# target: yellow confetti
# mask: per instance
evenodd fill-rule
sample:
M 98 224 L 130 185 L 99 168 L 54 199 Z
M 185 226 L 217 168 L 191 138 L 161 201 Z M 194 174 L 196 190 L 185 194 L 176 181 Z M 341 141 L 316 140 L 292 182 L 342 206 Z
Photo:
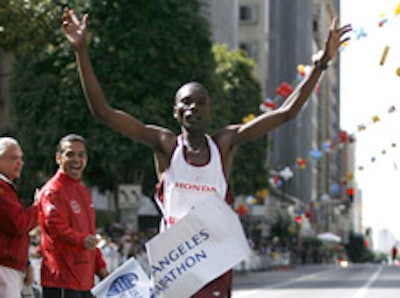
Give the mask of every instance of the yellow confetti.
M 382 56 L 381 55 L 380 65 L 384 65 L 384 64 L 386 60 L 387 54 L 388 56 L 389 46 L 385 46 Z
M 375 123 L 380 121 L 380 120 L 379 116 L 373 116 L 372 121 Z

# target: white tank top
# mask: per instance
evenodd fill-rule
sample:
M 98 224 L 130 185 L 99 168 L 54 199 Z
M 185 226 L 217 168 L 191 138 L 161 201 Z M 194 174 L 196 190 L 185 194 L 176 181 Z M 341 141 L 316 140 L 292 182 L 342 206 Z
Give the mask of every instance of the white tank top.
M 187 214 L 195 203 L 202 199 L 211 199 L 215 198 L 224 200 L 227 192 L 227 182 L 223 170 L 220 152 L 216 144 L 210 136 L 206 135 L 206 139 L 210 150 L 210 160 L 204 165 L 194 165 L 190 164 L 185 160 L 184 147 L 184 140 L 182 135 L 180 135 L 177 142 L 177 146 L 174 151 L 171 159 L 169 167 L 165 173 L 164 177 L 163 186 L 162 203 L 158 199 L 158 203 L 162 211 L 164 219 L 160 230 L 170 226 Z

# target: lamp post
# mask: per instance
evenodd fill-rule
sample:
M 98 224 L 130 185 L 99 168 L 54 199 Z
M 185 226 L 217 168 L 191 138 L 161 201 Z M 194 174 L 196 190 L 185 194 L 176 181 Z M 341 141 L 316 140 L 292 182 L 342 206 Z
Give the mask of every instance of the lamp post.
M 288 181 L 292 178 L 294 174 L 290 168 L 291 167 L 286 166 L 285 168 L 278 172 L 278 175 L 282 183 L 282 200 L 285 200 L 286 188 L 285 190 L 286 182 Z
M 330 231 L 331 227 L 331 198 L 328 193 L 323 193 L 320 198 L 321 203 L 323 203 L 326 207 L 327 205 L 326 212 L 327 223 L 326 225 L 327 231 Z

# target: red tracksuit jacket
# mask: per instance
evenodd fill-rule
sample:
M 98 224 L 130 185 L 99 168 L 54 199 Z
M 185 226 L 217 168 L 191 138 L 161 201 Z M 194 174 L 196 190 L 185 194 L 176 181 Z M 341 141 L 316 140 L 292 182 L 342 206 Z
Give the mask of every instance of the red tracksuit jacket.
M 26 269 L 28 257 L 29 237 L 28 232 L 37 225 L 37 206 L 25 207 L 18 197 L 14 186 L 1 179 L 0 180 L 0 265 L 23 271 Z
M 59 171 L 46 183 L 42 189 L 39 204 L 39 220 L 42 231 L 42 255 L 41 278 L 41 285 L 47 287 L 66 288 L 81 291 L 86 291 L 90 289 L 94 286 L 94 276 L 101 268 L 105 267 L 104 261 L 99 257 L 95 250 L 91 251 L 84 249 L 84 239 L 89 234 L 95 234 L 95 213 L 91 196 L 87 188 L 78 180 L 73 179 Z

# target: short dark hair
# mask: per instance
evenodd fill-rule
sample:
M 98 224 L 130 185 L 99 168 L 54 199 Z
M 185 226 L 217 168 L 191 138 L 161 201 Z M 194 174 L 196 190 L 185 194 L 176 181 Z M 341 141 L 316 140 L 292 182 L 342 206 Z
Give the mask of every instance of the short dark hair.
M 61 138 L 57 146 L 56 152 L 58 153 L 62 153 L 62 144 L 66 142 L 80 142 L 84 144 L 87 149 L 87 144 L 85 139 L 83 136 L 76 134 L 68 134 Z
M 209 99 L 210 98 L 208 90 L 200 83 L 195 81 L 191 81 L 184 84 L 176 91 L 175 98 L 175 103 L 177 99 L 181 90 L 184 88 L 191 88 L 195 89 L 199 92 L 204 96 Z

